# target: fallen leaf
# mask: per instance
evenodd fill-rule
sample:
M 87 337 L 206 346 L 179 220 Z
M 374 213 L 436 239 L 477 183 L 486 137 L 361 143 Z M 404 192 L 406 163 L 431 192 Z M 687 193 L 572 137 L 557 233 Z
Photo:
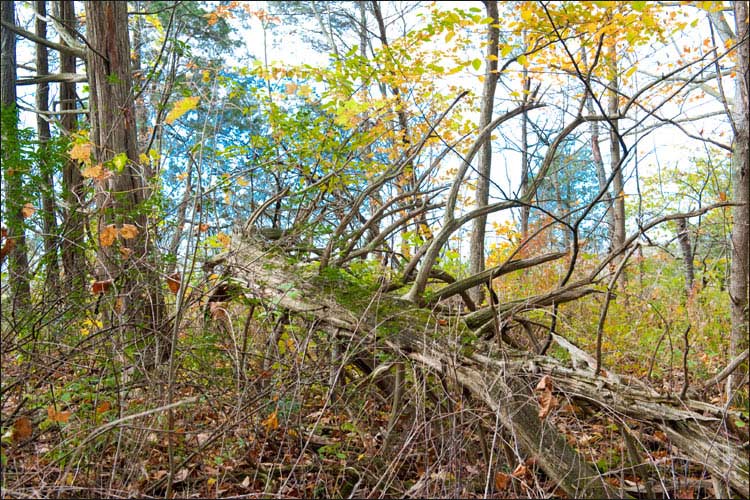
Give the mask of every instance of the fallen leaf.
M 521 479 L 525 477 L 529 472 L 527 467 L 523 464 L 519 464 L 513 471 L 510 476 Z
M 97 406 L 96 411 L 97 414 L 101 414 L 106 412 L 106 411 L 110 410 L 111 406 L 109 402 L 108 401 L 104 401 L 104 402 Z
M 172 293 L 177 294 L 179 291 L 181 283 L 181 277 L 180 273 L 175 273 L 167 278 L 167 283 L 168 287 Z
M 541 391 L 552 390 L 552 379 L 550 375 L 544 375 L 540 380 L 535 389 L 536 390 Z
M 123 224 L 121 229 L 119 230 L 119 234 L 125 239 L 132 239 L 136 237 L 138 233 L 138 230 L 136 226 L 132 224 Z
M 511 475 L 501 472 L 496 472 L 494 480 L 496 489 L 502 491 L 507 489 L 511 482 Z
M 35 213 L 36 209 L 31 203 L 26 203 L 21 210 L 22 216 L 25 220 L 26 219 L 30 217 Z
M 113 283 L 113 279 L 104 280 L 96 281 L 92 284 L 92 294 L 99 294 L 107 292 L 111 287 Z
M 48 406 L 47 411 L 48 417 L 51 421 L 59 423 L 66 423 L 69 419 L 72 413 L 71 411 L 58 411 L 52 406 Z
M 13 427 L 13 441 L 18 442 L 23 441 L 31 436 L 33 431 L 31 422 L 29 418 L 24 416 L 19 418 L 14 422 Z
M 550 413 L 557 405 L 557 400 L 552 394 L 551 388 L 550 390 L 546 390 L 540 395 L 539 400 L 540 407 L 539 412 L 539 418 L 542 419 L 546 418 Z
M 117 236 L 117 230 L 115 224 L 109 224 L 102 229 L 99 236 L 100 244 L 103 247 L 107 247 L 111 246 L 114 242 Z
M 262 424 L 266 429 L 269 432 L 278 428 L 279 426 L 277 411 L 272 412 L 267 419 L 263 420 Z
M 244 488 L 248 488 L 250 484 L 250 480 L 249 476 L 245 476 L 245 477 L 241 483 L 239 484 Z

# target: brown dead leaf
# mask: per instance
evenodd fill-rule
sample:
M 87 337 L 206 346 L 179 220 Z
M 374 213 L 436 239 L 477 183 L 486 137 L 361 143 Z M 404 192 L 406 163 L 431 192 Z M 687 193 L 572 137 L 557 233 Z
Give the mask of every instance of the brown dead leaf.
M 0 262 L 15 248 L 16 242 L 14 238 L 8 238 L 0 250 Z
M 111 246 L 114 242 L 117 236 L 118 232 L 116 226 L 113 224 L 109 224 L 102 229 L 99 235 L 100 245 L 103 247 L 107 247 Z
M 21 212 L 23 218 L 26 219 L 30 217 L 35 213 L 36 209 L 31 203 L 27 203 L 22 207 Z
M 546 418 L 550 413 L 557 405 L 557 400 L 552 394 L 551 388 L 550 390 L 545 390 L 539 397 L 539 403 L 540 407 L 539 412 L 539 418 L 542 419 Z
M 201 223 L 198 228 L 199 233 L 200 232 L 204 232 L 208 230 L 209 229 L 209 225 L 204 223 Z
M 124 311 L 125 306 L 124 301 L 122 297 L 118 297 L 115 302 L 113 306 L 114 311 L 118 314 L 122 314 Z
M 59 423 L 66 423 L 69 419 L 72 413 L 73 412 L 67 411 L 58 411 L 52 406 L 48 406 L 47 411 L 48 417 L 51 421 Z
M 108 291 L 113 283 L 112 278 L 107 280 L 95 281 L 92 285 L 92 293 L 97 294 L 104 293 Z
M 97 414 L 100 414 L 104 413 L 110 409 L 111 407 L 110 403 L 108 401 L 104 401 L 104 402 L 97 406 L 96 411 Z
M 520 464 L 515 468 L 511 474 L 511 476 L 520 479 L 522 479 L 528 475 L 529 473 L 528 467 L 522 463 L 523 464 Z
M 181 283 L 181 275 L 179 272 L 173 274 L 167 278 L 167 283 L 168 287 L 172 293 L 177 294 L 179 291 Z
M 31 437 L 33 431 L 31 422 L 29 418 L 24 416 L 19 418 L 14 422 L 12 434 L 14 442 L 20 442 Z
M 552 390 L 552 379 L 550 375 L 544 375 L 540 380 L 535 389 L 535 390 L 540 391 Z
M 511 483 L 512 477 L 511 475 L 501 472 L 496 472 L 494 480 L 496 489 L 500 491 L 503 491 L 507 489 Z
M 212 319 L 219 321 L 226 321 L 229 319 L 228 314 L 225 308 L 226 306 L 226 302 L 209 302 L 209 308 Z
M 136 226 L 132 224 L 123 224 L 121 229 L 119 230 L 119 234 L 125 239 L 132 239 L 136 237 L 138 233 L 138 230 Z
M 126 260 L 132 255 L 133 251 L 132 249 L 125 247 L 121 247 L 120 246 L 119 251 L 123 259 Z

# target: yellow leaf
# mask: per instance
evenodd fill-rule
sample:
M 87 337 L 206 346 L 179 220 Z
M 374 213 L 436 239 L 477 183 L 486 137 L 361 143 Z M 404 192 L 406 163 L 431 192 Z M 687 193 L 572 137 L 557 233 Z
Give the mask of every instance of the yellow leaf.
M 111 224 L 104 227 L 101 231 L 99 237 L 101 247 L 107 247 L 111 246 L 114 242 L 117 236 L 117 230 L 115 224 Z
M 136 226 L 131 224 L 123 224 L 122 228 L 119 231 L 120 235 L 125 239 L 132 239 L 136 237 L 138 233 L 138 230 Z
M 200 99 L 199 97 L 187 97 L 175 103 L 172 109 L 169 113 L 165 119 L 166 124 L 172 124 L 176 120 L 186 113 L 196 108 L 198 103 Z
M 31 203 L 27 203 L 21 208 L 22 217 L 25 219 L 30 217 L 35 213 L 36 209 Z
M 90 160 L 91 148 L 91 143 L 84 143 L 82 144 L 74 144 L 69 153 L 71 159 L 75 160 L 79 160 L 87 164 Z

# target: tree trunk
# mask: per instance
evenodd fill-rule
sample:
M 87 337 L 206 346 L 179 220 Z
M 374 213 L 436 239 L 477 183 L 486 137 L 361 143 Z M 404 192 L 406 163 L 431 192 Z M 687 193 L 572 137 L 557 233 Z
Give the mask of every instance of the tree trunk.
M 486 0 L 484 4 L 487 12 L 487 16 L 493 20 L 487 27 L 487 43 L 486 70 L 481 103 L 479 129 L 483 129 L 491 122 L 494 105 L 494 99 L 498 77 L 498 55 L 499 29 L 496 25 L 498 18 L 498 6 L 496 0 Z M 485 270 L 485 237 L 487 218 L 485 214 L 474 219 L 470 242 L 470 274 L 475 275 Z M 492 154 L 491 139 L 489 135 L 483 145 L 479 156 L 476 198 L 477 207 L 482 207 L 487 205 L 489 201 L 489 194 Z M 476 305 L 480 305 L 484 298 L 484 289 L 481 285 L 469 291 L 470 296 Z
M 131 79 L 127 11 L 127 3 L 114 1 L 88 1 L 85 5 L 86 9 L 88 48 L 87 62 L 90 90 L 90 105 L 92 157 L 113 171 L 113 176 L 98 185 L 97 200 L 101 215 L 98 226 L 99 234 L 113 224 L 119 228 L 124 224 L 134 224 L 137 230 L 135 237 L 127 237 L 122 233 L 113 245 L 100 244 L 97 254 L 97 279 L 113 279 L 117 296 L 112 305 L 119 325 L 138 328 L 145 338 L 156 336 L 155 353 L 151 346 L 144 360 L 147 367 L 168 358 L 171 348 L 168 341 L 170 336 L 162 324 L 164 313 L 164 300 L 156 268 L 155 250 L 151 241 L 146 194 L 147 186 L 139 161 Z M 111 161 L 118 155 L 126 155 L 127 160 L 120 170 Z M 126 246 L 130 251 L 117 251 Z
M 610 163 L 613 174 L 612 189 L 614 194 L 613 215 L 613 231 L 611 235 L 612 248 L 620 248 L 625 240 L 625 214 L 624 191 L 624 184 L 621 165 L 620 166 L 621 156 L 618 128 L 618 121 L 614 118 L 611 122 L 610 135 Z M 609 101 L 608 112 L 610 116 L 615 117 L 619 114 L 619 84 L 616 72 L 617 68 L 617 63 L 614 58 L 611 63 L 612 67 L 613 75 L 610 81 Z M 613 48 L 612 57 L 616 57 Z
M 520 193 L 522 198 L 526 198 L 526 192 L 528 188 L 529 178 L 528 132 L 528 111 L 524 111 L 522 117 L 521 128 L 522 142 L 521 175 Z M 524 240 L 528 237 L 528 232 L 530 209 L 528 205 L 521 206 L 521 233 Z M 528 75 L 528 70 L 525 66 L 522 71 L 523 77 L 523 101 L 525 105 L 529 102 L 530 83 L 530 79 Z
M 76 161 L 68 159 L 63 166 L 62 185 L 62 192 L 65 203 L 64 228 L 61 244 L 61 254 L 66 286 L 70 290 L 78 293 L 82 292 L 86 281 L 86 262 L 83 244 L 85 235 L 84 228 L 85 223 L 83 215 L 79 210 L 83 196 L 83 179 L 80 165 Z M 60 110 L 64 112 L 60 118 L 60 127 L 70 137 L 77 129 L 77 115 L 71 112 L 77 108 L 76 86 L 75 82 L 61 82 L 60 87 Z M 58 9 L 57 16 L 71 37 L 76 26 L 76 19 L 73 0 L 63 0 L 53 5 Z M 65 52 L 60 52 L 60 71 L 64 73 L 76 73 L 76 57 Z M 62 35 L 59 44 L 67 45 Z
M 14 241 L 14 246 L 9 256 L 9 279 L 12 297 L 12 312 L 14 316 L 28 308 L 30 300 L 29 268 L 25 236 L 25 227 L 22 209 L 26 202 L 22 176 L 27 173 L 21 159 L 18 132 L 18 112 L 16 106 L 16 46 L 14 33 L 3 27 L 2 32 L 0 63 L 0 102 L 2 106 L 2 153 L 3 179 L 5 183 L 5 209 L 8 228 L 8 241 Z M 15 16 L 14 1 L 4 0 L 0 4 L 0 18 L 6 23 L 15 25 Z
M 39 143 L 39 170 L 43 181 L 42 194 L 42 213 L 44 232 L 44 242 L 46 269 L 46 290 L 54 293 L 57 288 L 59 270 L 57 244 L 57 234 L 55 192 L 53 175 L 55 166 L 49 162 L 48 145 L 51 136 L 49 123 L 45 114 L 38 113 L 37 118 L 37 132 Z M 36 45 L 36 70 L 38 77 L 49 74 L 49 68 L 47 47 L 41 44 Z M 46 16 L 46 0 L 36 0 L 36 10 L 39 15 L 36 20 L 36 35 L 42 38 L 47 39 L 47 23 L 41 18 Z M 36 106 L 39 111 L 49 111 L 49 83 L 43 82 L 37 85 Z
M 739 205 L 735 206 L 732 233 L 732 254 L 729 292 L 731 303 L 731 318 L 732 326 L 730 344 L 730 358 L 734 358 L 748 347 L 748 298 L 750 227 L 750 158 L 750 113 L 749 109 L 750 77 L 750 43 L 748 39 L 749 30 L 747 21 L 749 13 L 747 1 L 734 2 L 734 10 L 736 26 L 736 40 L 743 40 L 742 44 L 738 47 L 736 93 L 733 117 L 735 132 L 733 151 L 734 174 L 733 179 L 734 199 Z M 742 384 L 748 375 L 748 363 L 745 361 L 742 368 L 729 377 L 727 384 L 728 392 Z
M 694 279 L 693 251 L 690 241 L 690 237 L 686 219 L 682 218 L 677 220 L 678 232 L 678 239 L 683 257 L 684 266 L 685 284 L 686 295 L 690 296 L 692 292 Z

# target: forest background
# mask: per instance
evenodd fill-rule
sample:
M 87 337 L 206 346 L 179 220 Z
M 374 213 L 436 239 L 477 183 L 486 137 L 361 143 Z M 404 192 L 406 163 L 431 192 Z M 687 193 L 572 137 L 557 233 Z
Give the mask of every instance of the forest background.
M 689 497 L 745 495 L 748 478 L 748 142 L 748 2 L 234 2 L 17 2 L 2 0 L 2 489 L 10 496 L 395 496 L 526 497 L 546 496 Z

